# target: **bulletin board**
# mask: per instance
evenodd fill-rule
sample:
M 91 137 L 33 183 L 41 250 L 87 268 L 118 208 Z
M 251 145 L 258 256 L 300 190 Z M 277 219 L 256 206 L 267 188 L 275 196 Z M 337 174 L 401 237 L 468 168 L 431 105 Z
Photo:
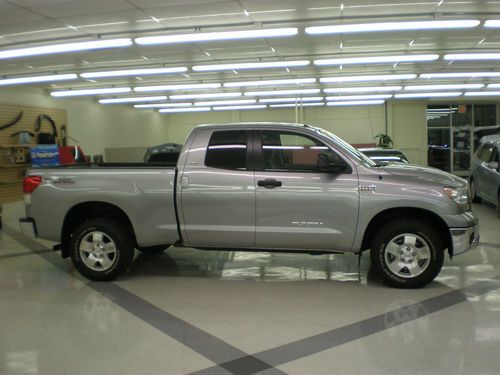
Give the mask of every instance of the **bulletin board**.
M 16 124 L 4 129 L 0 130 L 0 204 L 15 201 L 22 199 L 22 179 L 26 170 L 31 166 L 28 159 L 24 160 L 23 154 L 28 155 L 30 147 L 37 144 L 37 139 L 35 130 L 38 118 L 41 114 L 48 115 L 55 122 L 58 136 L 55 142 L 60 142 L 61 132 L 61 126 L 67 124 L 67 115 L 65 110 L 50 108 L 46 108 L 5 104 L 0 103 L 0 128 L 16 119 L 22 111 L 22 116 Z M 22 140 L 20 135 L 10 136 L 17 132 L 30 132 L 36 135 L 29 140 L 29 144 L 21 144 Z M 52 133 L 52 129 L 50 123 L 44 119 L 41 123 L 40 132 L 47 133 Z M 25 136 L 24 142 L 27 141 Z

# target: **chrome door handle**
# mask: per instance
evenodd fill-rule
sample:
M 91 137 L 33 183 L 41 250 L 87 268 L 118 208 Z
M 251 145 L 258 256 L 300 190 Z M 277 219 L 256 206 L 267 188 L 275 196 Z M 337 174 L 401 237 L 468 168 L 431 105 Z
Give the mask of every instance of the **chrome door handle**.
M 257 183 L 259 187 L 264 187 L 269 189 L 273 188 L 280 187 L 282 186 L 282 182 L 274 179 L 264 179 L 266 180 L 261 180 Z

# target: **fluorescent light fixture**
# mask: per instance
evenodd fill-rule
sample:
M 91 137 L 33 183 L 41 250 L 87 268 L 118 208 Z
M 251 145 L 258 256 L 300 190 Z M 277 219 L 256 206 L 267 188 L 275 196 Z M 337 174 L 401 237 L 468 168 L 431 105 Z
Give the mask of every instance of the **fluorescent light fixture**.
M 215 111 L 235 110 L 246 110 L 263 109 L 267 108 L 267 105 L 246 105 L 241 106 L 216 106 L 211 108 Z
M 479 25 L 481 21 L 475 20 L 444 20 L 434 21 L 413 21 L 391 22 L 372 23 L 352 24 L 345 24 L 326 26 L 305 27 L 305 33 L 310 35 L 331 34 L 342 34 L 349 33 L 370 32 L 393 31 L 416 30 L 452 29 L 462 29 L 473 28 Z
M 369 86 L 367 87 L 353 87 L 331 88 L 327 88 L 323 89 L 323 92 L 328 93 L 352 93 L 375 92 L 390 92 L 402 90 L 402 86 Z
M 319 97 L 315 96 L 317 97 L 303 97 L 299 98 L 295 97 L 281 98 L 269 98 L 259 99 L 260 104 L 261 103 L 292 103 L 299 102 L 297 103 L 304 102 L 312 102 L 319 101 L 323 100 L 323 97 Z
M 133 106 L 136 108 L 161 108 L 180 107 L 191 107 L 194 105 L 191 103 L 160 103 L 158 104 L 138 104 Z
M 489 28 L 499 28 L 500 26 L 500 20 L 486 20 L 484 24 L 484 27 Z
M 98 78 L 129 76 L 157 75 L 165 74 L 182 73 L 188 70 L 186 67 L 173 67 L 169 68 L 153 68 L 137 69 L 133 69 L 110 71 L 88 72 L 80 74 L 80 77 L 93 79 Z
M 493 88 L 500 88 L 500 84 L 496 83 L 498 84 L 488 84 L 487 87 L 488 89 Z
M 432 90 L 449 90 L 472 89 L 480 89 L 484 87 L 484 84 L 437 84 L 435 85 L 409 85 L 404 87 L 404 91 L 418 91 L 423 90 L 421 91 Z
M 476 60 L 500 60 L 500 53 L 471 53 L 467 54 L 448 54 L 444 55 L 443 59 L 446 60 L 456 60 L 460 61 L 461 60 L 465 61 Z
M 330 96 L 326 97 L 326 100 L 331 101 L 355 100 L 372 100 L 389 99 L 393 96 L 388 94 L 387 94 L 385 94 L 380 95 L 358 95 L 336 96 Z
M 399 80 L 410 80 L 415 78 L 418 76 L 415 74 L 389 74 L 387 75 L 377 75 L 355 76 L 348 76 L 328 77 L 320 78 L 320 83 L 332 83 L 353 82 L 376 81 Z
M 466 92 L 465 91 L 464 96 L 500 96 L 500 91 L 482 91 L 478 92 Z
M 203 65 L 193 66 L 192 70 L 197 72 L 212 71 L 237 70 L 257 69 L 274 68 L 302 67 L 310 64 L 310 61 L 306 60 L 299 60 L 295 61 L 283 61 L 267 62 L 245 63 L 216 64 L 208 65 Z
M 396 94 L 394 97 L 397 99 L 404 99 L 419 98 L 423 98 L 444 97 L 456 97 L 462 95 L 462 92 L 430 92 L 422 93 L 418 92 L 420 93 L 402 94 Z
M 167 35 L 144 37 L 139 37 L 134 40 L 136 44 L 143 45 L 171 44 L 180 43 L 200 42 L 245 39 L 268 38 L 278 37 L 293 36 L 298 34 L 298 28 L 294 27 L 289 28 L 259 29 L 236 31 L 229 31 L 215 32 Z
M 100 40 L 82 42 L 58 44 L 35 47 L 7 50 L 0 51 L 0 59 L 5 59 L 32 56 L 61 53 L 92 50 L 112 48 L 127 47 L 132 45 L 132 40 L 129 38 L 123 38 L 119 39 Z
M 210 106 L 231 105 L 243 105 L 256 103 L 256 99 L 250 99 L 246 100 L 239 100 L 219 101 L 207 101 L 195 102 L 194 105 L 197 106 Z
M 118 88 L 109 88 L 87 89 L 70 90 L 60 91 L 54 91 L 50 93 L 51 96 L 56 97 L 65 97 L 80 96 L 97 95 L 114 94 L 118 94 L 131 92 L 131 88 L 127 87 L 120 87 Z
M 28 77 L 22 77 L 12 78 L 0 79 L 0 86 L 12 85 L 33 83 L 48 82 L 62 81 L 71 80 L 77 79 L 79 77 L 75 74 L 60 74 L 58 75 L 32 76 Z
M 419 62 L 434 61 L 439 58 L 439 54 L 427 54 L 425 55 L 407 55 L 385 56 L 359 57 L 351 58 L 347 58 L 325 59 L 314 60 L 314 65 L 320 66 L 335 65 L 363 64 L 382 63 L 392 63 L 415 62 Z
M 428 79 L 432 79 L 436 78 L 436 79 L 459 78 L 483 78 L 496 77 L 500 77 L 500 72 L 450 72 L 448 73 L 428 73 L 420 74 L 418 78 Z
M 342 101 L 328 102 L 327 105 L 330 106 L 347 106 L 366 105 L 379 105 L 384 103 L 386 101 L 382 100 L 359 100 L 357 101 Z
M 191 107 L 189 108 L 169 108 L 159 109 L 160 114 L 161 113 L 175 113 L 194 112 L 200 112 L 209 111 L 212 109 L 209 107 Z
M 261 91 L 257 91 L 245 92 L 244 95 L 247 96 L 269 96 L 290 95 L 312 94 L 318 94 L 322 90 L 318 89 L 293 89 L 295 90 L 291 90 Z
M 205 84 L 183 84 L 169 85 L 147 86 L 143 86 L 135 87 L 134 90 L 136 92 L 143 92 L 166 91 L 172 91 L 189 90 L 208 89 L 212 89 L 221 87 L 221 83 L 209 83 Z
M 219 98 L 230 98 L 242 96 L 243 95 L 239 92 L 233 92 L 229 93 L 218 93 L 196 94 L 180 94 L 172 95 L 171 94 L 170 99 L 177 100 L 196 99 Z
M 273 108 L 284 108 L 303 107 L 310 107 L 325 106 L 325 103 L 321 102 L 317 102 L 315 103 L 299 103 L 295 104 L 291 103 L 283 104 L 277 104 L 271 105 L 268 107 Z
M 252 86 L 283 85 L 307 84 L 316 83 L 317 79 L 315 78 L 301 78 L 299 79 L 287 79 L 265 80 L 255 81 L 233 82 L 228 82 L 223 84 L 224 87 L 241 87 Z
M 166 100 L 168 96 L 155 96 L 151 97 L 134 97 L 118 98 L 100 99 L 98 102 L 102 104 L 112 104 L 125 103 L 144 102 L 157 101 Z

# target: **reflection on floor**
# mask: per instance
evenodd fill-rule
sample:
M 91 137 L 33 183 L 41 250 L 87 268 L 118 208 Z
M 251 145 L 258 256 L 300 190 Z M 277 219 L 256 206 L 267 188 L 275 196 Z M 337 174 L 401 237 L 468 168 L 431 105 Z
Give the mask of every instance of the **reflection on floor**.
M 400 374 L 427 373 L 500 374 L 500 363 L 497 359 L 500 342 L 500 223 L 493 207 L 484 204 L 473 207 L 481 217 L 481 247 L 447 262 L 435 283 L 421 290 L 396 290 L 381 285 L 371 274 L 368 254 L 363 255 L 359 270 L 357 256 L 243 252 L 221 252 L 174 248 L 157 257 L 138 254 L 128 275 L 113 283 L 91 283 L 79 276 L 70 263 L 49 250 L 51 243 L 26 239 L 17 232 L 17 218 L 22 215 L 22 204 L 4 205 L 3 219 L 4 227 L 0 234 L 0 374 L 189 374 L 326 374 L 339 373 Z

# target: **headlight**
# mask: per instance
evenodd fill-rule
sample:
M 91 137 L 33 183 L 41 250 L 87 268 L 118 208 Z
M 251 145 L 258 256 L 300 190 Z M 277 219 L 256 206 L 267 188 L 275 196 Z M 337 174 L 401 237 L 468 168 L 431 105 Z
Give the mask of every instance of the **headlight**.
M 469 203 L 469 194 L 467 186 L 463 186 L 465 187 L 457 188 L 451 188 L 447 187 L 443 188 L 445 194 L 458 204 L 460 205 L 464 205 Z

